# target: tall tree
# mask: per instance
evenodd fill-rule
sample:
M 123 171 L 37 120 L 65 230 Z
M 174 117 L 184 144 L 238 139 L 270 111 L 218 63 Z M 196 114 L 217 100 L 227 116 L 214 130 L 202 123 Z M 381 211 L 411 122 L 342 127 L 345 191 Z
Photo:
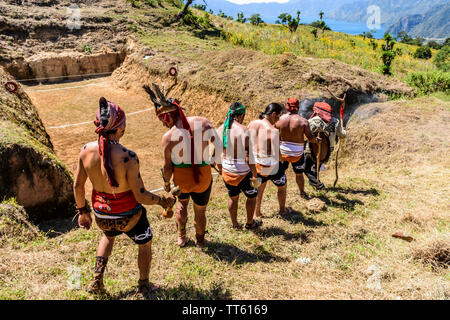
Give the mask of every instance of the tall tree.
M 381 70 L 384 75 L 392 75 L 391 66 L 392 62 L 394 59 L 396 55 L 396 53 L 393 49 L 395 44 L 395 42 L 392 36 L 388 33 L 386 33 L 384 37 L 385 43 L 382 47 L 382 55 L 381 57 L 383 62 L 383 66 L 381 66 Z
M 181 12 L 177 15 L 176 20 L 177 21 L 178 21 L 183 18 L 183 16 L 187 13 L 188 7 L 192 4 L 194 0 L 187 0 Z
M 322 10 L 319 14 L 320 18 L 321 21 L 323 18 L 324 13 Z

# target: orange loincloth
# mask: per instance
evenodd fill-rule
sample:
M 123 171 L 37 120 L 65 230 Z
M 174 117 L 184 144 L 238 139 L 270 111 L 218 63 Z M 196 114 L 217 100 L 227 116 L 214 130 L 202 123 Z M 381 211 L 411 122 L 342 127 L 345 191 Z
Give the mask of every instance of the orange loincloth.
M 286 161 L 290 163 L 294 163 L 298 162 L 301 158 L 303 156 L 299 156 L 293 157 L 295 156 L 290 156 L 282 154 L 281 155 L 282 160 Z
M 229 173 L 224 170 L 222 170 L 222 177 L 226 184 L 233 186 L 237 186 L 244 180 L 247 175 L 248 174 L 242 175 L 236 175 Z
M 192 192 L 197 193 L 201 193 L 207 190 L 210 186 L 212 177 L 211 172 L 211 165 L 199 166 L 200 173 L 199 178 L 200 182 L 197 184 L 195 183 L 194 176 L 192 168 L 182 168 L 174 166 L 173 171 L 174 178 L 173 178 L 175 185 L 179 186 L 182 193 L 190 193 Z

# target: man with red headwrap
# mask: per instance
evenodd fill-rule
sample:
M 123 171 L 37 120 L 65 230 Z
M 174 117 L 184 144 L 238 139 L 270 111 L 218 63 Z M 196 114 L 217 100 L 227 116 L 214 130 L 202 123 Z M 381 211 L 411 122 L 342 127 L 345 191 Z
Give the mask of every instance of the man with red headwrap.
M 282 165 L 285 171 L 291 162 L 293 170 L 296 175 L 296 181 L 300 191 L 300 195 L 304 198 L 308 198 L 304 190 L 303 166 L 304 160 L 304 148 L 305 136 L 311 143 L 317 143 L 316 139 L 312 134 L 307 120 L 299 115 L 299 100 L 296 98 L 289 98 L 286 104 L 287 113 L 281 116 L 279 121 L 274 126 L 280 130 L 280 152 Z
M 212 180 L 209 147 L 209 143 L 220 141 L 215 129 L 208 119 L 196 116 L 186 117 L 177 101 L 169 98 L 162 106 L 155 104 L 155 110 L 159 120 L 170 130 L 162 137 L 162 142 L 164 157 L 164 165 L 163 172 L 166 192 L 170 190 L 170 181 L 173 175 L 174 184 L 180 188 L 181 192 L 175 214 L 178 228 L 178 246 L 184 247 L 188 240 L 186 233 L 187 213 L 187 206 L 191 197 L 194 203 L 194 225 L 196 232 L 197 247 L 205 247 L 206 219 L 206 208 L 209 201 L 212 185 Z
M 87 143 L 81 150 L 74 180 L 74 191 L 78 214 L 78 223 L 80 227 L 87 229 L 91 228 L 92 220 L 85 196 L 85 183 L 89 177 L 93 187 L 92 201 L 96 222 L 104 234 L 99 243 L 94 273 L 94 280 L 88 290 L 92 292 L 104 291 L 103 274 L 113 247 L 115 236 L 124 233 L 134 241 L 139 247 L 138 259 L 139 273 L 138 289 L 141 294 L 146 295 L 150 290 L 149 273 L 152 253 L 151 248 L 152 232 L 146 214 L 146 210 L 142 205 L 159 205 L 165 208 L 170 207 L 174 204 L 175 200 L 172 196 L 160 197 L 147 191 L 141 178 L 139 170 L 139 160 L 137 154 L 121 145 L 118 140 L 124 135 L 126 124 L 125 112 L 116 104 L 101 97 L 99 103 L 99 108 L 94 123 L 97 127 L 95 131 L 99 136 L 98 141 Z

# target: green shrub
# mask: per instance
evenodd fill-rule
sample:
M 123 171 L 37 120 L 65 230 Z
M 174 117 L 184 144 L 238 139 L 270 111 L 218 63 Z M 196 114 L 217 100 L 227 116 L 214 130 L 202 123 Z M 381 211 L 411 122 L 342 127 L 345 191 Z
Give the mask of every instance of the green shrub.
M 432 53 L 430 48 L 428 47 L 419 47 L 414 54 L 414 58 L 423 59 L 425 59 L 426 60 L 431 58 L 432 57 Z
M 82 46 L 84 52 L 87 53 L 91 53 L 91 49 L 86 43 L 84 46 L 83 44 L 83 48 Z
M 186 11 L 185 15 L 183 16 L 181 20 L 181 24 L 191 26 L 198 26 L 199 22 L 197 16 L 188 8 Z
M 384 45 L 382 45 L 382 53 L 381 58 L 384 64 L 380 67 L 382 74 L 387 75 L 392 75 L 391 65 L 396 55 L 396 52 L 392 49 L 394 49 L 395 42 L 392 37 L 389 33 L 385 34 L 384 39 L 386 41 Z
M 315 28 L 321 29 L 323 31 L 327 30 L 329 31 L 332 29 L 323 21 L 321 21 L 317 20 L 319 21 L 315 21 L 311 23 L 310 22 L 310 26 L 314 27 Z
M 450 72 L 434 71 L 431 72 L 417 72 L 411 73 L 407 76 L 406 81 L 410 86 L 415 88 L 419 94 L 428 94 L 436 92 L 443 92 L 450 95 Z
M 137 8 L 141 8 L 141 5 L 139 1 L 137 0 L 126 0 L 126 2 L 128 2 L 133 6 L 131 7 Z
M 245 23 L 247 19 L 244 16 L 243 12 L 237 14 L 237 19 L 236 21 L 241 23 Z
M 446 72 L 450 72 L 450 45 L 445 45 L 442 49 L 438 51 L 433 60 L 433 62 L 439 70 Z
M 202 4 L 198 5 L 197 4 L 193 4 L 193 8 L 195 8 L 202 11 L 206 11 L 206 5 Z
M 260 25 L 265 22 L 261 19 L 261 18 L 260 14 L 253 14 L 250 18 L 250 23 L 254 25 Z
M 210 15 L 208 12 L 204 12 L 204 13 L 203 17 L 199 17 L 198 20 L 199 24 L 206 28 L 209 28 L 213 26 L 211 22 Z

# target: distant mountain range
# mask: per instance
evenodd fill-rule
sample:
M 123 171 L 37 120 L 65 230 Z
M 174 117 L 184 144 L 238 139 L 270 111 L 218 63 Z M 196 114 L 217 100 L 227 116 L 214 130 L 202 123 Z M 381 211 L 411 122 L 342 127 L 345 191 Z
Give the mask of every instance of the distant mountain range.
M 395 23 L 388 27 L 386 31 L 392 33 L 396 34 L 401 31 L 405 31 L 409 36 L 417 37 L 438 38 L 442 39 L 450 37 L 450 3 L 446 3 L 448 4 L 435 6 L 424 14 L 409 15 L 401 18 Z
M 370 0 L 360 1 L 357 0 L 350 3 L 346 3 L 338 8 L 331 11 L 328 16 L 329 18 L 351 22 L 366 22 L 369 17 L 367 10 L 368 7 L 374 5 L 380 7 L 381 19 L 381 23 L 388 25 L 395 23 L 400 18 L 410 15 L 419 14 L 423 14 L 426 12 L 439 5 L 448 4 L 450 0 Z
M 324 20 L 331 19 L 341 21 L 360 23 L 365 24 L 369 18 L 367 8 L 372 5 L 380 6 L 381 24 L 386 27 L 388 32 L 395 34 L 401 31 L 405 31 L 412 36 L 419 36 L 429 38 L 444 38 L 449 37 L 450 20 L 448 8 L 450 4 L 448 0 L 323 0 L 290 0 L 285 3 L 253 3 L 241 5 L 224 0 L 194 0 L 196 4 L 207 4 L 207 10 L 212 9 L 216 15 L 221 11 L 225 14 L 236 19 L 238 13 L 243 12 L 245 17 L 249 17 L 253 14 L 259 13 L 265 22 L 275 22 L 280 14 L 285 12 L 295 16 L 297 9 L 301 11 L 301 22 L 306 22 L 318 19 L 320 10 L 324 12 Z
M 329 12 L 347 3 L 350 3 L 356 0 L 336 0 L 332 1 L 326 0 L 291 0 L 286 3 L 253 3 L 241 5 L 224 0 L 195 0 L 195 4 L 207 4 L 207 10 L 212 9 L 216 15 L 220 10 L 227 15 L 232 16 L 235 20 L 238 13 L 243 12 L 245 17 L 249 17 L 253 14 L 259 13 L 264 20 L 270 21 L 274 22 L 281 13 L 289 13 L 294 15 L 298 9 L 301 11 L 301 16 L 316 17 L 318 19 L 320 10 L 324 12 L 326 17 Z

